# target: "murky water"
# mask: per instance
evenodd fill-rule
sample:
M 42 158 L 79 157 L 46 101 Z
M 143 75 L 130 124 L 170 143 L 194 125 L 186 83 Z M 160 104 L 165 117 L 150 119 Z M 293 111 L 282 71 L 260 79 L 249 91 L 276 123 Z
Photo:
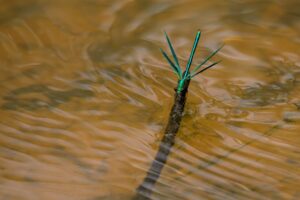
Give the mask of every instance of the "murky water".
M 153 194 L 152 199 L 206 199 L 220 200 L 229 199 L 288 199 L 295 200 L 300 199 L 299 185 L 300 181 L 300 50 L 300 4 L 298 0 L 276 1 L 271 0 L 215 1 L 184 0 L 180 1 L 107 1 L 12 0 L 1 2 L 0 15 L 0 181 L 0 199 L 11 200 L 76 200 L 129 199 L 134 195 L 136 187 L 141 183 L 155 154 L 168 119 L 168 113 L 172 104 L 176 78 L 160 53 L 159 48 L 167 49 L 163 31 L 169 33 L 182 63 L 186 63 L 196 31 L 200 29 L 202 33 L 201 44 L 194 63 L 199 63 L 204 56 L 224 43 L 225 47 L 213 60 L 223 60 L 220 64 L 192 81 L 181 128 L 174 147 Z

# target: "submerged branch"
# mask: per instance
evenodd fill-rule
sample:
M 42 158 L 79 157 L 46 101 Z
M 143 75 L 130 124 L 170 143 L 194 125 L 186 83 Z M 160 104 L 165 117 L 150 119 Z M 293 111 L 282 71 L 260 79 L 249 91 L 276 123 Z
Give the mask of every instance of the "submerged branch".
M 136 191 L 136 196 L 132 199 L 137 200 L 143 200 L 150 199 L 154 187 L 160 175 L 169 154 L 173 145 L 174 145 L 175 137 L 179 129 L 181 120 L 184 109 L 186 98 L 186 94 L 187 94 L 190 81 L 188 78 L 184 83 L 184 89 L 179 93 L 176 92 L 173 106 L 169 116 L 169 120 L 164 135 L 160 144 L 159 149 L 154 160 L 151 165 L 150 169 L 148 170 L 147 175 Z
M 173 106 L 169 116 L 169 120 L 164 135 L 160 144 L 159 149 L 154 160 L 151 165 L 150 169 L 148 171 L 146 176 L 141 184 L 136 190 L 136 194 L 133 200 L 145 200 L 149 199 L 153 191 L 155 184 L 160 176 L 162 170 L 173 145 L 174 145 L 175 138 L 180 126 L 181 121 L 186 99 L 186 94 L 187 94 L 190 81 L 193 77 L 218 64 L 220 62 L 216 62 L 201 70 L 197 72 L 197 70 L 214 56 L 221 48 L 220 48 L 215 51 L 209 56 L 199 65 L 194 69 L 192 74 L 190 73 L 190 69 L 197 46 L 201 35 L 199 30 L 196 35 L 189 59 L 184 72 L 183 73 L 179 65 L 178 59 L 174 49 L 169 38 L 167 34 L 165 33 L 166 38 L 174 60 L 172 61 L 165 51 L 161 50 L 163 55 L 170 65 L 172 69 L 178 77 L 178 82 Z

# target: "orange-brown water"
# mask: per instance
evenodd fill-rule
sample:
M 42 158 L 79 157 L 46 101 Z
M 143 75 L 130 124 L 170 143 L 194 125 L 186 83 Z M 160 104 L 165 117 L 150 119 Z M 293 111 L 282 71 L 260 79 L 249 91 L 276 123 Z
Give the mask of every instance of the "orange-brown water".
M 161 55 L 159 47 L 167 48 L 163 33 L 164 29 L 169 33 L 183 66 L 187 61 L 195 34 L 199 28 L 203 33 L 194 63 L 199 63 L 204 56 L 224 43 L 224 47 L 214 60 L 223 60 L 219 65 L 192 80 L 182 124 L 174 147 L 153 194 L 153 199 L 192 200 L 204 199 L 223 200 L 243 199 L 248 200 L 286 199 L 293 200 L 300 199 L 300 92 L 300 17 L 298 0 L 276 1 L 269 0 L 219 1 L 190 0 L 174 1 L 107 1 L 12 0 L 1 1 L 0 14 L 0 200 L 76 200 L 129 199 L 134 195 L 135 189 L 142 181 L 154 156 L 164 129 L 172 103 L 176 77 Z

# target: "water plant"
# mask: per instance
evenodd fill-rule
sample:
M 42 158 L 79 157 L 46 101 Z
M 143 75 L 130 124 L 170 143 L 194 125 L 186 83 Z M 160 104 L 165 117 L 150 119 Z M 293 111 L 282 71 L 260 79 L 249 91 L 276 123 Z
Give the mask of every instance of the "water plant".
M 191 51 L 189 59 L 186 65 L 185 71 L 182 71 L 176 54 L 169 37 L 165 32 L 166 39 L 172 55 L 173 59 L 172 61 L 166 52 L 161 49 L 162 54 L 166 59 L 170 65 L 172 69 L 178 78 L 178 82 L 177 86 L 173 105 L 171 111 L 169 115 L 169 120 L 157 153 L 148 171 L 146 176 L 143 181 L 138 187 L 136 191 L 136 194 L 133 199 L 136 200 L 143 200 L 150 199 L 154 186 L 157 181 L 164 166 L 167 160 L 168 156 L 175 141 L 175 137 L 179 129 L 186 100 L 186 95 L 188 91 L 190 80 L 194 77 L 219 63 L 221 61 L 214 62 L 203 69 L 199 69 L 208 62 L 223 46 L 214 51 L 192 70 L 190 70 L 195 52 L 201 35 L 201 31 L 198 31 Z
M 190 70 L 194 56 L 195 53 L 200 39 L 201 33 L 202 32 L 198 31 L 195 38 L 188 62 L 187 61 L 186 67 L 184 72 L 182 72 L 177 56 L 174 49 L 169 37 L 165 31 L 165 36 L 169 47 L 173 57 L 174 61 L 172 61 L 169 57 L 166 52 L 161 49 L 160 49 L 163 55 L 170 65 L 172 69 L 177 76 L 179 81 L 177 89 L 177 93 L 179 93 L 183 90 L 184 82 L 191 79 L 201 73 L 214 66 L 220 62 L 220 61 L 215 62 L 204 68 L 200 70 L 199 69 L 209 61 L 223 46 L 223 45 L 216 50 L 214 51 L 190 72 Z

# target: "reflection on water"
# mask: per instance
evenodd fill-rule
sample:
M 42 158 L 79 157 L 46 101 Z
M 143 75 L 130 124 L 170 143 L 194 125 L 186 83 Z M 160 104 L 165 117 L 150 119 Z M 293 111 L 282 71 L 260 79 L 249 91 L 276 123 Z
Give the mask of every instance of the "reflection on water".
M 152 199 L 299 199 L 300 163 L 300 139 L 298 133 L 300 129 L 299 97 L 300 59 L 298 52 L 300 44 L 300 27 L 299 2 L 295 0 L 281 1 L 187 1 L 63 1 L 14 0 L 2 2 L 0 10 L 0 161 L 0 199 L 64 199 L 87 199 L 91 200 L 114 199 L 130 199 L 143 179 L 156 151 L 168 118 L 168 113 L 171 107 L 176 79 L 160 54 L 159 47 L 165 47 L 163 29 L 169 33 L 178 52 L 181 63 L 186 63 L 195 31 L 199 29 L 203 32 L 199 51 L 196 56 L 195 63 L 221 44 L 227 44 L 214 60 L 222 60 L 221 64 L 192 81 L 181 128 L 167 163 L 155 188 Z
M 22 109 L 20 108 L 32 110 L 39 109 L 45 107 L 54 107 L 59 105 L 68 101 L 73 97 L 83 97 L 88 96 L 86 97 L 92 96 L 92 92 L 88 90 L 78 89 L 73 89 L 65 91 L 56 91 L 51 89 L 44 85 L 31 85 L 26 87 L 22 87 L 12 91 L 9 95 L 3 98 L 7 101 L 3 106 L 4 109 Z M 35 96 L 47 96 L 47 102 L 42 101 L 43 97 L 34 97 Z M 17 98 L 20 96 L 25 96 L 25 98 Z M 34 96 L 32 97 L 30 99 L 30 96 Z

